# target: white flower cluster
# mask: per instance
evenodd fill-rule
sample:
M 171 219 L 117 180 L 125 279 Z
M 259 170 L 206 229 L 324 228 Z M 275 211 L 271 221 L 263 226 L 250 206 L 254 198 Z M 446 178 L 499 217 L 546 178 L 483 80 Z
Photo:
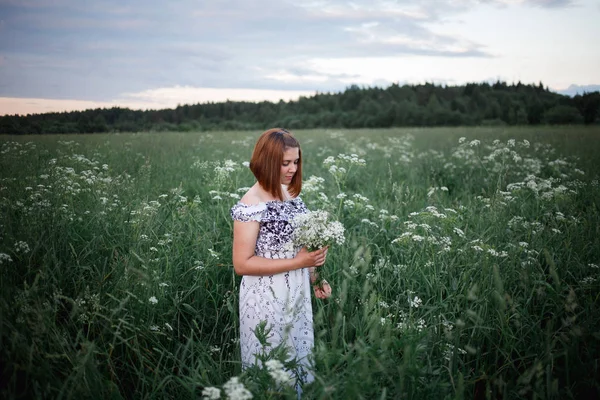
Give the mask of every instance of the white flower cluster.
M 274 380 L 278 384 L 284 384 L 289 385 L 294 383 L 293 379 L 289 372 L 285 371 L 283 364 L 279 360 L 271 359 L 266 362 L 265 365 L 269 373 Z
M 19 253 L 26 254 L 30 252 L 30 249 L 27 243 L 23 241 L 19 241 L 15 243 L 15 249 L 16 253 Z
M 339 182 L 343 181 L 348 173 L 354 166 L 363 167 L 366 165 L 366 161 L 358 156 L 357 154 L 345 155 L 347 154 L 338 154 L 337 159 L 332 156 L 327 157 L 323 162 L 328 168 L 329 172 L 333 175 L 334 179 Z
M 13 262 L 12 258 L 8 254 L 4 253 L 0 253 L 0 265 L 1 265 L 5 262 Z
M 411 299 L 409 296 L 408 301 L 410 308 L 419 308 L 422 304 L 422 300 L 417 296 L 415 296 L 415 297 Z
M 214 167 L 216 182 L 224 182 L 229 177 L 230 173 L 235 171 L 239 167 L 237 163 L 233 161 L 228 159 L 228 160 L 223 161 L 222 165 L 218 165 Z
M 366 161 L 358 156 L 357 154 L 345 155 L 347 154 L 338 154 L 337 158 L 339 163 L 339 161 L 342 161 L 352 165 L 366 166 Z M 336 163 L 336 159 L 332 156 L 330 156 L 325 159 L 323 163 L 327 165 L 334 164 Z
M 432 245 L 439 248 L 439 252 L 448 252 L 451 250 L 452 240 L 450 228 L 457 228 L 451 232 L 464 239 L 464 232 L 460 229 L 452 226 L 447 222 L 452 219 L 448 217 L 448 213 L 457 214 L 456 210 L 448 208 L 442 210 L 447 213 L 440 212 L 435 206 L 429 206 L 419 212 L 411 212 L 408 217 L 411 220 L 403 222 L 407 230 L 398 237 L 392 241 L 392 243 L 405 244 L 412 242 L 422 242 L 425 244 Z M 431 226 L 428 222 L 432 223 Z
M 319 192 L 323 190 L 324 178 L 318 176 L 312 175 L 314 176 L 310 176 L 304 183 L 303 182 L 302 189 L 304 192 L 313 193 Z
M 446 186 L 442 186 L 440 187 L 430 187 L 428 191 L 427 196 L 428 198 L 432 196 L 436 191 L 441 191 L 448 192 L 448 188 Z
M 245 388 L 245 386 L 240 382 L 238 377 L 233 377 L 222 386 L 229 399 L 234 400 L 248 400 L 254 397 L 251 392 Z
M 203 399 L 214 400 L 220 399 L 221 397 L 220 389 L 219 389 L 215 387 L 205 387 L 202 392 L 202 395 Z
M 417 318 L 419 319 L 414 318 L 409 315 L 407 315 L 404 311 L 400 311 L 398 317 L 399 321 L 396 326 L 396 329 L 401 330 L 399 331 L 416 330 L 417 332 L 421 332 L 427 328 L 427 324 L 423 318 Z
M 212 200 L 222 200 L 223 198 L 224 197 L 228 197 L 237 200 L 238 200 L 242 197 L 237 193 L 233 193 L 215 190 L 210 190 L 209 193 L 211 197 L 212 195 Z
M 450 343 L 446 343 L 446 348 L 444 351 L 444 358 L 448 361 L 450 361 L 453 355 L 457 353 L 462 355 L 466 355 L 467 353 L 464 349 L 456 347 L 452 344 Z
M 295 228 L 294 233 L 294 244 L 301 246 L 305 246 L 312 251 L 323 247 L 330 244 L 343 244 L 345 239 L 344 235 L 345 229 L 343 225 L 337 221 L 331 221 L 329 214 L 323 210 L 311 211 L 304 214 L 300 214 L 294 218 L 293 223 Z

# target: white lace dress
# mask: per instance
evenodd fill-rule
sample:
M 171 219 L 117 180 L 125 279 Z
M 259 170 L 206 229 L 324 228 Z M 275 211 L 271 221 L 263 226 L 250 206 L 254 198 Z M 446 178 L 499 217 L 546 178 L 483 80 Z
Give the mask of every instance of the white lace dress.
M 308 357 L 312 351 L 314 340 L 310 284 L 308 267 L 287 272 L 266 276 L 242 276 L 239 299 L 240 337 L 242 367 L 256 364 L 255 354 L 262 352 L 263 348 L 253 332 L 260 321 L 266 321 L 271 330 L 268 341 L 272 347 L 284 343 L 288 348 L 290 358 L 296 358 L 300 363 L 304 382 L 312 381 L 312 365 Z M 259 221 L 260 227 L 255 249 L 255 255 L 271 259 L 280 259 L 293 258 L 300 248 L 291 251 L 284 246 L 290 242 L 293 228 L 289 222 L 298 214 L 307 212 L 306 206 L 299 197 L 284 201 L 270 201 L 253 205 L 248 205 L 238 202 L 231 210 L 231 215 L 234 220 L 245 222 L 252 221 Z

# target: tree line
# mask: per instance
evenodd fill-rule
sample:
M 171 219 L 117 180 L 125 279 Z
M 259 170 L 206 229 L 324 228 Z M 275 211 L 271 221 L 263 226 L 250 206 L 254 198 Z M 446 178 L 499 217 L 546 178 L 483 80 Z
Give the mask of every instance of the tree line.
M 461 86 L 450 86 L 431 84 L 405 85 L 393 84 L 386 88 L 350 86 L 340 93 L 318 93 L 309 97 L 300 97 L 297 101 L 257 102 L 228 101 L 178 106 L 174 109 L 150 110 L 144 111 L 118 107 L 68 112 L 21 115 L 7 115 L 0 118 L 0 133 L 11 134 L 92 133 L 101 132 L 236 130 L 259 130 L 274 126 L 282 126 L 292 129 L 331 128 L 373 128 L 419 126 L 519 125 L 560 124 L 600 124 L 600 91 L 570 97 L 553 92 L 541 84 L 509 84 L 499 81 L 495 83 L 471 83 Z

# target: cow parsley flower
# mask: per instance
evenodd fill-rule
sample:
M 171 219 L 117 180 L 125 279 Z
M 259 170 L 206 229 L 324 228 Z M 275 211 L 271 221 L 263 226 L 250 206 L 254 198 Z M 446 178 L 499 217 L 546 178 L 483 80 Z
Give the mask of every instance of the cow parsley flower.
M 11 262 L 13 261 L 9 254 L 4 253 L 0 253 L 0 265 L 1 265 L 5 262 Z
M 215 387 L 205 387 L 202 392 L 203 399 L 214 400 L 220 399 L 221 397 L 220 389 L 219 389 Z
M 409 305 L 412 308 L 419 308 L 422 304 L 422 300 L 417 296 L 416 296 L 412 299 L 410 298 L 408 299 Z
M 233 377 L 222 386 L 229 399 L 234 400 L 248 400 L 254 397 L 253 396 L 252 393 L 246 389 L 244 385 L 240 382 L 238 377 Z
M 295 217 L 292 222 L 295 228 L 293 241 L 296 246 L 306 246 L 309 251 L 313 251 L 334 243 L 339 245 L 343 244 L 345 239 L 344 235 L 345 229 L 343 225 L 337 221 L 331 221 L 328 213 L 323 210 L 311 211 L 304 214 L 300 214 Z
M 288 385 L 293 383 L 293 379 L 289 372 L 285 371 L 283 364 L 279 360 L 271 359 L 266 362 L 265 365 L 269 373 L 274 380 L 278 384 L 288 384 Z

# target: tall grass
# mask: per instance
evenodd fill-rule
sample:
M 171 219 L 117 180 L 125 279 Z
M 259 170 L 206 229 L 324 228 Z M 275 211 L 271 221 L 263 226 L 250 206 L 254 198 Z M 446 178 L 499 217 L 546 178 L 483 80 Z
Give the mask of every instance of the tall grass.
M 326 266 L 335 293 L 330 300 L 314 300 L 316 382 L 304 388 L 306 398 L 574 398 L 599 394 L 599 271 L 600 260 L 598 186 L 600 130 L 579 128 L 419 129 L 295 132 L 302 144 L 306 185 L 301 196 L 311 209 L 322 208 L 334 213 L 347 229 L 347 245 L 331 249 Z M 0 137 L 0 314 L 0 392 L 3 398 L 200 398 L 205 387 L 220 387 L 237 376 L 256 398 L 295 398 L 295 391 L 276 385 L 266 370 L 241 370 L 238 344 L 238 282 L 231 264 L 231 223 L 229 209 L 254 179 L 242 162 L 248 160 L 258 132 L 225 132 L 221 133 Z

